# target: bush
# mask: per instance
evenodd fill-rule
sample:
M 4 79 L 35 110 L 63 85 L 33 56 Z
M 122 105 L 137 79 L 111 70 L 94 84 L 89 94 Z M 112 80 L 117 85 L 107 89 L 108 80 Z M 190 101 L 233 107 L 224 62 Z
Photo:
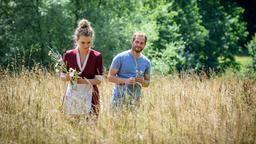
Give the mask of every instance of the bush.
M 255 34 L 251 41 L 247 44 L 247 47 L 249 51 L 249 53 L 253 58 L 253 62 L 252 67 L 255 71 L 256 69 L 256 34 Z

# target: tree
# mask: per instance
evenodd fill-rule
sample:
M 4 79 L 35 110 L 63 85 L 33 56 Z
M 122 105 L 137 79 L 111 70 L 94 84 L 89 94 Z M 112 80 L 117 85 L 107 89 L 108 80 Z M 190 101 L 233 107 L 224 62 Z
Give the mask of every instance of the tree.
M 121 1 L 111 0 L 106 1 L 98 0 L 76 0 L 72 1 L 66 0 L 57 1 L 45 0 L 25 0 L 21 1 L 15 0 L 1 0 L 0 19 L 0 30 L 1 34 L 0 39 L 0 62 L 2 66 L 23 66 L 31 67 L 35 64 L 39 63 L 45 66 L 49 66 L 49 58 L 46 56 L 50 48 L 63 52 L 74 47 L 73 35 L 78 21 L 83 18 L 89 19 L 96 33 L 96 38 L 94 44 L 94 48 L 102 53 L 105 66 L 109 66 L 113 58 L 118 52 L 130 49 L 132 34 L 136 31 L 145 31 L 149 38 L 147 46 L 143 53 L 149 57 L 153 64 L 153 69 L 161 71 L 162 67 L 166 67 L 165 73 L 173 73 L 177 67 L 178 71 L 192 69 L 196 71 L 213 69 L 219 71 L 231 66 L 236 66 L 234 55 L 238 53 L 241 49 L 241 43 L 243 43 L 247 34 L 245 27 L 245 23 L 241 20 L 241 16 L 243 9 L 237 6 L 235 2 L 231 1 L 211 0 L 207 1 L 197 0 L 140 0 Z
M 0 32 L 1 36 L 0 37 L 0 60 L 1 66 L 6 66 L 9 61 L 8 56 L 9 58 L 8 52 L 10 51 L 9 46 L 12 41 L 13 36 L 11 32 L 10 32 L 12 28 L 11 23 L 12 25 L 12 18 L 14 14 L 13 8 L 14 6 L 12 2 L 8 0 L 4 0 L 0 2 Z
M 253 59 L 253 62 L 252 67 L 255 71 L 256 69 L 256 34 L 255 34 L 251 41 L 247 44 L 247 47 L 249 51 L 249 53 Z
M 188 70 L 192 69 L 196 71 L 204 70 L 205 64 L 206 55 L 204 51 L 205 43 L 205 42 L 208 37 L 208 31 L 202 24 L 202 17 L 199 11 L 198 3 L 197 0 L 176 0 L 174 4 L 174 9 L 178 14 L 174 18 L 175 21 L 178 25 L 180 30 L 179 31 L 183 40 L 185 44 L 185 48 L 181 54 L 184 60 L 178 62 L 177 67 L 178 71 L 184 70 Z
M 173 7 L 173 3 L 172 1 L 168 2 L 164 1 L 157 1 L 156 3 L 152 3 L 152 1 L 150 1 L 146 2 L 146 7 L 147 7 L 152 10 L 151 14 L 149 15 L 152 17 L 151 21 L 155 22 L 156 25 L 155 32 L 157 36 L 153 39 L 152 44 L 150 44 L 150 48 L 146 51 L 147 54 L 150 58 L 152 62 L 154 72 L 155 71 L 157 71 L 164 74 L 168 73 L 172 73 L 175 71 L 175 67 L 177 63 L 181 60 L 179 55 L 183 51 L 184 45 L 184 43 L 179 32 L 179 28 L 177 24 L 174 19 L 174 17 L 178 14 L 171 8 Z
M 241 19 L 241 14 L 243 13 L 243 9 L 239 7 L 234 3 L 228 2 L 223 2 L 219 0 L 210 0 L 206 1 L 200 0 L 199 2 L 200 12 L 201 16 L 202 14 L 203 26 L 209 31 L 209 35 L 207 38 L 202 55 L 206 56 L 203 62 L 206 69 L 213 69 L 219 71 L 224 70 L 228 67 L 236 67 L 237 63 L 235 62 L 234 55 L 238 53 L 241 48 L 239 45 L 239 41 L 244 39 L 248 33 L 245 30 L 245 23 Z
M 4 20 L 4 21 L 6 25 L 4 30 L 5 30 L 3 42 L 4 42 L 6 50 L 4 50 L 5 59 L 1 62 L 5 65 L 13 66 L 11 67 L 19 70 L 22 65 L 29 65 L 30 63 L 30 59 L 32 55 L 31 53 L 31 49 L 33 46 L 37 46 L 36 39 L 39 38 L 40 29 L 38 29 L 38 21 L 40 20 L 40 16 L 38 12 L 38 8 L 40 4 L 40 2 L 36 1 L 18 1 L 12 0 L 14 1 L 6 1 L 6 3 L 3 3 L 4 5 L 6 15 L 3 17 L 7 17 L 7 20 Z

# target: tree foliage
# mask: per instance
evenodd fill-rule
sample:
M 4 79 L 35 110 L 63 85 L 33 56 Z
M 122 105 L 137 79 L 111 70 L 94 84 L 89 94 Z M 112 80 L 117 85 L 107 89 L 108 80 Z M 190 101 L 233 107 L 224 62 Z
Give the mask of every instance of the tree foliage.
M 203 26 L 209 31 L 209 35 L 206 41 L 204 48 L 204 53 L 205 57 L 204 62 L 204 67 L 209 68 L 213 68 L 216 70 L 223 70 L 229 67 L 233 67 L 237 66 L 236 61 L 235 63 L 234 55 L 238 53 L 241 49 L 239 42 L 243 40 L 248 34 L 245 30 L 245 23 L 241 19 L 241 14 L 243 13 L 243 9 L 235 5 L 235 3 L 225 2 L 219 0 L 215 1 L 216 0 L 203 1 L 199 1 L 200 10 L 202 17 L 203 22 Z
M 178 62 L 181 61 L 180 56 L 183 50 L 184 46 L 184 41 L 183 41 L 181 36 L 179 27 L 177 23 L 175 22 L 174 17 L 177 16 L 177 12 L 175 12 L 172 8 L 173 4 L 174 3 L 171 2 L 167 3 L 163 3 L 158 5 L 154 12 L 157 34 L 157 39 L 151 42 L 153 43 L 149 51 L 148 49 L 149 56 L 151 57 L 154 68 L 154 70 L 163 73 L 171 73 L 175 71 L 175 67 Z
M 49 67 L 50 61 L 47 55 L 49 49 L 54 49 L 63 52 L 74 47 L 73 34 L 77 24 L 80 19 L 85 18 L 91 22 L 96 34 L 96 38 L 94 44 L 94 48 L 102 53 L 105 67 L 108 68 L 114 56 L 119 52 L 130 49 L 131 45 L 131 37 L 134 31 L 143 31 L 147 33 L 149 41 L 144 52 L 152 61 L 153 69 L 165 73 L 171 73 L 177 70 L 187 70 L 192 69 L 197 71 L 213 69 L 216 70 L 224 70 L 229 67 L 236 66 L 234 55 L 238 53 L 242 50 L 242 45 L 245 41 L 247 34 L 245 27 L 245 22 L 242 21 L 241 16 L 244 10 L 238 6 L 235 2 L 231 1 L 211 0 L 207 1 L 199 0 L 143 0 L 139 1 L 133 0 L 125 1 L 107 0 L 109 1 L 93 0 L 63 0 L 59 1 L 43 0 L 3 0 L 0 4 L 0 30 L 1 34 L 0 39 L 0 62 L 2 67 L 11 67 L 18 70 L 22 66 L 30 67 L 38 63 Z
M 185 70 L 193 68 L 193 69 L 198 70 L 202 70 L 204 67 L 204 62 L 206 55 L 204 51 L 206 39 L 208 38 L 208 34 L 209 34 L 208 30 L 203 26 L 202 17 L 200 14 L 199 8 L 198 4 L 196 0 L 189 0 L 191 1 L 183 0 L 177 0 L 175 3 L 174 8 L 178 13 L 178 14 L 175 18 L 175 20 L 178 24 L 180 29 L 180 33 L 184 42 L 185 42 L 185 47 L 183 51 L 182 52 L 182 56 L 184 60 L 179 62 L 177 66 L 178 71 L 179 70 Z
M 256 34 L 255 34 L 251 41 L 247 44 L 248 50 L 249 50 L 249 54 L 251 55 L 253 59 L 253 63 L 252 67 L 255 71 L 256 69 Z

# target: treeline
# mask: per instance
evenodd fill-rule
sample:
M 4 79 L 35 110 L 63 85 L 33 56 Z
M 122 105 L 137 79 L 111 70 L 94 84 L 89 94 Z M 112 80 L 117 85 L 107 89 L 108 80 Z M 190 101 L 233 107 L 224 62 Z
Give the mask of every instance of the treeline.
M 228 67 L 238 68 L 234 56 L 244 51 L 247 51 L 246 40 L 248 33 L 246 30 L 246 23 L 242 20 L 242 16 L 244 9 L 239 7 L 235 1 L 215 0 L 132 0 L 127 1 L 115 0 L 28 0 L 1 0 L 0 17 L 0 62 L 2 67 L 16 70 L 23 66 L 30 68 L 36 64 L 40 64 L 46 67 L 52 66 L 50 60 L 47 54 L 50 49 L 54 49 L 62 53 L 74 47 L 73 36 L 74 30 L 78 21 L 83 18 L 89 19 L 96 33 L 96 37 L 93 48 L 103 53 L 105 67 L 108 68 L 114 55 L 121 51 L 130 49 L 130 45 L 131 37 L 134 31 L 143 31 L 147 33 L 149 40 L 144 53 L 151 59 L 154 70 L 164 73 L 169 73 L 176 71 L 192 69 L 196 71 L 210 71 L 208 70 L 223 71 Z M 255 45 L 255 41 L 250 48 L 249 52 L 254 53 Z

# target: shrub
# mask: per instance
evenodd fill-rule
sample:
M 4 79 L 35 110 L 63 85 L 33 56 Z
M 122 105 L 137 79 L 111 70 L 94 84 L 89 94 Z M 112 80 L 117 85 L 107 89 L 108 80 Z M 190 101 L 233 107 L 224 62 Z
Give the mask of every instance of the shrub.
M 253 62 L 252 67 L 255 71 L 256 69 L 256 34 L 255 34 L 251 41 L 247 44 L 247 47 L 249 51 L 249 53 L 253 58 Z

